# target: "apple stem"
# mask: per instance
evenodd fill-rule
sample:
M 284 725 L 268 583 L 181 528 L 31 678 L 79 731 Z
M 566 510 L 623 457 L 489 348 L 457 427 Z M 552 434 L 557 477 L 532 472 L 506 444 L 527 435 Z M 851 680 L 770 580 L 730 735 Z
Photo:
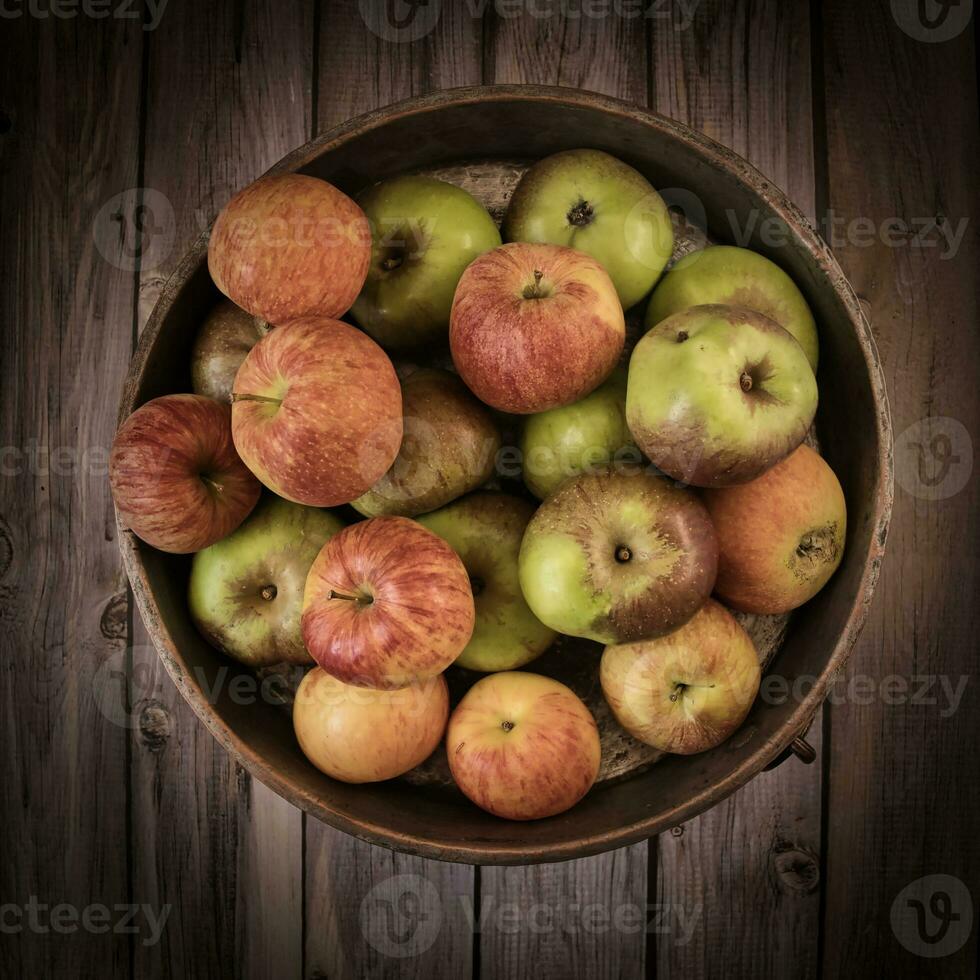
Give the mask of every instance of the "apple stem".
M 623 563 L 630 561 L 632 557 L 632 551 L 627 547 L 622 545 L 616 548 L 615 557 L 618 562 Z
M 543 297 L 540 288 L 540 284 L 543 277 L 542 271 L 538 270 L 534 270 L 534 283 L 525 287 L 523 294 L 525 299 L 535 299 Z
M 581 200 L 578 204 L 571 208 L 567 215 L 567 219 L 572 226 L 583 227 L 589 224 L 592 220 L 594 215 L 594 211 L 591 205 L 585 200 Z
M 745 392 L 749 392 L 753 386 L 753 379 L 747 372 L 743 372 L 740 377 L 740 387 Z
M 358 602 L 362 601 L 360 597 L 350 595 L 343 593 L 341 593 L 331 589 L 329 595 L 329 599 L 340 599 L 348 601 Z
M 510 732 L 515 726 L 513 722 L 508 720 L 506 720 L 501 723 L 501 728 L 506 732 Z
M 278 405 L 282 405 L 282 399 L 252 394 L 246 394 L 232 393 L 231 398 L 232 402 L 247 401 L 251 401 L 267 403 Z
M 689 338 L 689 334 L 685 331 L 682 330 L 677 333 L 676 338 L 676 342 L 679 343 L 685 342 Z
M 264 600 L 270 601 L 276 598 L 277 594 L 277 588 L 273 583 L 264 587 L 261 591 L 261 595 Z
M 208 476 L 200 473 L 199 478 L 215 492 L 219 494 L 223 493 L 223 486 Z

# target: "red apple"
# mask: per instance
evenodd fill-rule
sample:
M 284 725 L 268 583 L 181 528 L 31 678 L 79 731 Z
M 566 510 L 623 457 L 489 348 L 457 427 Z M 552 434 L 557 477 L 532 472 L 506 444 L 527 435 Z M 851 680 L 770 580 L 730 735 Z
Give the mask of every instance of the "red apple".
M 468 574 L 460 558 L 443 539 L 408 518 L 381 516 L 350 526 L 327 542 L 312 565 L 306 583 L 302 619 L 303 639 L 312 657 L 324 670 L 348 684 L 377 688 L 397 688 L 438 675 L 458 656 L 471 638 L 475 620 L 474 600 Z
M 556 680 L 529 672 L 510 671 L 492 674 L 476 682 L 452 713 L 447 732 L 447 753 L 452 774 L 461 791 L 474 803 L 497 816 L 515 820 L 537 819 L 561 813 L 577 803 L 592 786 L 598 774 L 601 751 L 597 726 L 589 710 L 573 691 Z
M 365 281 L 371 254 L 371 234 L 367 218 L 357 204 L 337 188 L 321 179 L 299 174 L 285 174 L 261 178 L 237 193 L 219 214 L 211 234 L 208 255 L 209 270 L 217 287 L 240 307 L 276 325 L 306 316 L 337 317 L 349 310 Z
M 173 394 L 150 400 L 129 416 L 116 433 L 109 460 L 109 478 L 119 520 L 142 540 L 161 550 L 173 553 L 191 553 L 206 548 L 232 532 L 243 522 L 258 501 L 261 486 L 239 457 L 232 440 L 230 407 L 206 397 L 189 394 Z
M 298 689 L 293 707 L 294 729 L 302 751 L 316 767 L 333 778 L 350 783 L 365 783 L 393 778 L 410 770 L 422 762 L 435 750 L 444 733 L 449 710 L 447 686 L 442 675 L 396 690 L 373 690 L 345 684 L 318 667 L 306 674 Z
M 788 612 L 811 599 L 828 581 L 842 561 L 846 531 L 846 503 L 840 484 L 830 466 L 810 447 L 803 445 L 751 483 L 704 492 L 703 498 L 716 528 L 719 548 L 719 564 L 715 592 L 733 607 L 746 612 L 777 614 Z
M 364 493 L 387 471 L 397 455 L 402 437 L 402 406 L 400 386 L 392 364 L 380 347 L 362 332 L 340 321 L 309 317 L 274 329 L 253 347 L 236 375 L 232 397 L 232 431 L 236 448 L 252 472 L 273 492 L 297 503 L 318 506 L 333 506 L 349 502 Z
M 577 401 L 595 389 L 613 370 L 622 352 L 625 336 L 624 316 L 614 285 L 603 268 L 590 256 L 570 248 L 547 244 L 511 243 L 483 254 L 468 266 L 457 287 L 451 312 L 450 341 L 453 360 L 464 381 L 483 402 L 503 411 L 523 414 L 540 412 Z

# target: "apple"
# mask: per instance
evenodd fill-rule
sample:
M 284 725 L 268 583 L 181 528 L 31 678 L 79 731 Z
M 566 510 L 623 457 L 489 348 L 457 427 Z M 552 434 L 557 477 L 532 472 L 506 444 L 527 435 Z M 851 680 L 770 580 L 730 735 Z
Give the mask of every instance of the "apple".
M 627 426 L 625 414 L 627 375 L 625 370 L 617 368 L 603 384 L 580 401 L 527 417 L 520 444 L 524 481 L 530 491 L 541 500 L 547 497 L 567 478 L 609 462 L 640 463 L 641 457 Z
M 217 288 L 241 308 L 275 325 L 305 317 L 337 318 L 350 308 L 365 281 L 371 254 L 371 236 L 368 221 L 360 207 L 344 193 L 324 180 L 300 174 L 282 174 L 260 178 L 237 193 L 219 214 L 211 233 L 208 254 L 209 271 Z
M 690 619 L 711 593 L 716 574 L 717 546 L 709 514 L 694 494 L 644 470 L 626 472 L 610 467 L 583 474 L 567 481 L 543 503 L 529 523 L 523 539 L 519 561 L 520 585 L 530 608 L 542 622 L 560 632 L 607 644 L 645 639 L 674 630 Z
M 646 296 L 665 268 L 673 252 L 673 232 L 669 209 L 652 185 L 638 171 L 605 152 L 592 149 L 574 149 L 560 152 L 536 162 L 527 170 L 512 195 L 504 223 L 504 237 L 509 241 L 548 243 L 572 247 L 592 256 L 606 269 L 615 286 L 622 306 L 627 310 Z
M 499 247 L 475 259 L 465 270 L 457 288 L 451 312 L 450 343 L 453 360 L 462 378 L 480 400 L 502 411 L 524 415 L 575 402 L 596 388 L 613 371 L 623 349 L 626 323 L 613 285 L 603 268 L 586 254 L 562 246 L 515 243 Z
M 269 325 L 263 320 L 248 313 L 228 300 L 222 300 L 215 306 L 202 323 L 197 333 L 191 353 L 191 366 L 192 388 L 194 392 L 224 402 L 230 402 L 235 375 L 250 350 L 269 331 Z
M 114 438 L 109 461 L 109 479 L 119 522 L 147 543 L 165 552 L 187 554 L 210 546 L 235 530 L 249 514 L 259 499 L 261 486 L 239 457 L 232 440 L 230 407 L 207 397 L 191 394 L 173 394 L 156 398 L 139 407 L 121 425 Z
M 402 435 L 401 393 L 395 370 L 383 350 L 361 331 L 341 321 L 310 317 L 274 329 L 253 347 L 236 375 L 232 397 L 232 431 L 237 450 L 251 471 L 273 492 L 295 502 L 315 506 L 333 506 L 349 502 L 369 489 L 388 469 L 397 455 Z
M 312 664 L 311 658 L 303 643 L 300 624 L 305 583 L 311 565 L 324 544 L 344 527 L 343 521 L 328 511 L 296 504 L 267 494 L 248 518 L 234 533 L 196 554 L 192 560 L 188 591 L 190 614 L 199 631 L 215 648 L 252 667 L 284 663 Z
M 485 676 L 472 686 L 450 716 L 446 737 L 446 747 L 451 773 L 461 791 L 476 805 L 497 816 L 514 820 L 538 819 L 564 812 L 580 800 L 594 784 L 599 769 L 601 750 L 598 729 L 590 711 L 572 690 L 555 680 L 531 672 L 509 671 Z
M 327 542 L 310 569 L 305 588 L 301 629 L 305 644 L 318 665 L 345 683 L 374 688 L 398 688 L 436 676 L 452 663 L 470 640 L 475 620 L 474 601 L 468 575 L 462 561 L 443 539 L 414 521 L 401 517 L 379 517 L 352 525 Z
M 703 487 L 727 486 L 752 480 L 794 450 L 804 440 L 817 408 L 817 383 L 802 348 L 781 326 L 759 313 L 736 306 L 696 306 L 665 319 L 639 341 L 630 360 L 626 410 L 628 425 L 639 448 L 661 470 L 677 480 Z
M 607 702 L 619 723 L 635 738 L 662 751 L 686 755 L 705 751 L 722 743 L 741 726 L 760 688 L 759 658 L 750 637 L 723 605 L 709 599 L 688 623 L 666 636 L 639 642 L 607 646 L 600 663 L 600 682 Z
M 739 486 L 706 491 L 702 497 L 716 527 L 719 545 L 719 571 L 715 591 L 726 603 L 743 612 L 781 614 L 797 608 L 819 592 L 838 568 L 844 552 L 846 529 L 846 506 L 843 491 L 831 467 L 812 449 L 804 444 L 757 479 Z
M 454 292 L 465 267 L 477 256 L 501 244 L 499 231 L 486 209 L 466 191 L 447 182 L 423 176 L 399 176 L 376 185 L 358 198 L 372 227 L 372 253 L 366 281 L 351 311 L 358 324 L 385 348 L 398 349 L 445 341 Z
M 818 364 L 818 341 L 816 324 L 805 298 L 790 277 L 775 263 L 750 249 L 724 245 L 715 245 L 690 253 L 679 260 L 669 271 L 652 294 L 646 315 L 646 326 L 648 330 L 666 318 L 693 306 L 711 304 L 739 306 L 757 311 L 782 325 L 801 345 L 814 372 Z
M 543 653 L 556 638 L 555 631 L 541 623 L 530 610 L 521 590 L 518 572 L 518 558 L 524 531 L 534 511 L 532 503 L 510 495 L 493 492 L 483 492 L 470 495 L 439 510 L 419 518 L 420 523 L 444 539 L 460 557 L 469 576 L 475 604 L 475 626 L 472 637 L 456 660 L 458 666 L 480 671 L 510 670 L 524 665 Z
M 457 376 L 442 370 L 419 368 L 402 381 L 403 436 L 399 453 L 391 467 L 369 491 L 351 502 L 352 506 L 364 516 L 396 515 L 414 516 L 436 509 L 485 483 L 493 473 L 502 438 L 489 411 L 474 398 Z
M 349 783 L 364 783 L 390 779 L 408 772 L 424 761 L 437 747 L 445 731 L 449 709 L 447 686 L 442 676 L 396 690 L 372 690 L 346 684 L 316 666 L 306 674 L 297 691 L 293 707 L 293 725 L 300 747 L 309 760 L 321 771 L 335 779 Z

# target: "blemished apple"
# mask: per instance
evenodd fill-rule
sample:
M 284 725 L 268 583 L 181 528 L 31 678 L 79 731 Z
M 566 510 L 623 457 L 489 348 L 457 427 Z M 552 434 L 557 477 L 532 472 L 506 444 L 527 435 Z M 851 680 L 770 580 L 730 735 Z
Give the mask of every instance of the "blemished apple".
M 709 304 L 741 306 L 759 312 L 783 326 L 801 345 L 814 372 L 817 370 L 819 346 L 815 320 L 803 295 L 788 274 L 772 261 L 750 249 L 716 244 L 686 255 L 671 268 L 652 294 L 646 315 L 646 326 L 649 330 L 667 317 L 693 306 Z
M 524 483 L 538 499 L 544 499 L 565 480 L 580 473 L 612 462 L 627 465 L 639 465 L 642 459 L 626 423 L 625 411 L 627 372 L 619 368 L 594 391 L 578 402 L 526 417 L 520 445 Z
M 662 751 L 686 755 L 705 751 L 727 740 L 742 724 L 760 687 L 759 659 L 751 639 L 726 608 L 710 599 L 689 622 L 676 631 L 656 639 L 606 647 L 600 663 L 600 680 L 605 698 L 619 723 L 635 738 Z
M 301 618 L 304 588 L 309 569 L 325 542 L 345 527 L 341 519 L 329 511 L 295 504 L 267 493 L 244 523 L 229 536 L 193 556 L 188 589 L 190 614 L 199 631 L 211 644 L 229 656 L 252 667 L 283 663 L 312 664 L 302 639 Z
M 516 669 L 535 659 L 553 643 L 557 633 L 537 620 L 528 606 L 519 585 L 518 558 L 525 528 L 535 510 L 532 503 L 517 497 L 497 492 L 481 492 L 472 494 L 439 510 L 419 518 L 419 522 L 448 542 L 461 559 L 469 576 L 475 604 L 475 626 L 472 637 L 456 660 L 458 666 L 486 672 Z
M 434 510 L 484 484 L 493 474 L 501 437 L 492 415 L 466 388 L 456 375 L 437 369 L 418 369 L 402 381 L 403 436 L 398 455 L 390 468 L 369 491 L 352 501 L 352 507 L 365 516 L 397 515 L 414 516 Z
M 627 400 L 627 422 L 639 449 L 661 470 L 676 480 L 702 487 L 728 486 L 752 480 L 794 450 L 803 441 L 817 409 L 817 383 L 802 348 L 783 328 L 760 313 L 739 307 L 709 305 L 692 307 L 661 322 L 638 342 L 630 361 Z
M 451 313 L 450 340 L 453 361 L 464 381 L 480 400 L 502 411 L 520 414 L 540 412 L 577 401 L 596 388 L 611 373 L 621 354 L 625 338 L 624 314 L 612 283 L 604 269 L 588 255 L 562 246 L 512 243 L 483 254 L 468 266 L 457 287 Z
M 474 601 L 468 574 L 460 558 L 442 538 L 410 519 L 399 517 L 378 517 L 352 525 L 328 541 L 312 565 L 306 582 L 302 619 L 303 642 L 319 666 L 345 683 L 381 689 L 402 687 L 438 675 L 455 660 L 471 638 L 475 621 Z
M 713 590 L 717 564 L 717 543 L 708 512 L 694 494 L 644 470 L 627 472 L 606 467 L 568 480 L 541 505 L 528 525 L 519 556 L 520 583 L 529 607 L 543 623 L 562 633 L 606 643 L 618 643 L 649 638 L 676 629 L 692 617 Z
M 196 335 L 191 354 L 191 366 L 192 388 L 194 392 L 226 403 L 230 402 L 234 380 L 238 370 L 251 349 L 269 331 L 269 325 L 259 317 L 255 317 L 228 300 L 221 300 L 211 311 L 202 323 Z
M 238 192 L 218 215 L 211 233 L 208 254 L 209 271 L 217 288 L 240 307 L 276 326 L 304 317 L 336 318 L 347 312 L 363 286 L 371 256 L 371 235 L 368 221 L 360 207 L 348 196 L 326 181 L 297 173 L 263 177 Z
M 300 747 L 309 760 L 321 771 L 337 780 L 357 784 L 391 779 L 409 771 L 423 762 L 438 746 L 445 731 L 450 707 L 445 679 L 440 676 L 396 690 L 374 690 L 345 684 L 316 666 L 306 674 L 297 691 L 293 707 L 293 725 Z
M 465 267 L 479 255 L 501 244 L 500 233 L 486 209 L 470 194 L 450 183 L 424 176 L 399 176 L 373 186 L 357 199 L 372 227 L 372 253 L 366 281 L 351 311 L 358 324 L 387 349 L 401 349 L 445 341 L 454 292 Z
M 556 680 L 529 672 L 507 671 L 486 676 L 473 685 L 450 716 L 446 737 L 446 749 L 452 776 L 462 792 L 479 807 L 499 817 L 514 820 L 531 820 L 556 815 L 575 805 L 590 790 L 598 774 L 601 752 L 599 733 L 593 715 L 573 691 Z
M 804 444 L 761 476 L 747 484 L 705 492 L 703 498 L 717 530 L 719 545 L 719 571 L 715 591 L 726 603 L 744 612 L 777 614 L 787 612 L 807 602 L 823 588 L 839 566 L 843 556 L 846 533 L 846 503 L 840 483 L 830 466 L 812 449 Z
M 402 396 L 395 370 L 384 351 L 371 339 L 351 325 L 335 320 L 313 318 L 295 321 L 271 331 L 250 351 L 236 376 L 232 398 L 232 430 L 236 448 L 251 471 L 273 492 L 294 502 L 314 506 L 334 506 L 351 501 L 366 491 L 387 471 L 397 455 L 402 435 Z
M 673 232 L 667 205 L 646 178 L 635 169 L 607 153 L 593 149 L 565 150 L 536 162 L 525 174 L 512 195 L 504 223 L 505 240 L 556 244 L 572 247 L 592 256 L 607 270 L 624 308 L 628 309 L 648 294 L 673 253 Z
M 142 405 L 123 422 L 116 434 L 109 458 L 109 478 L 119 522 L 147 543 L 165 552 L 184 554 L 199 551 L 227 536 L 243 522 L 259 500 L 261 486 L 240 458 L 232 441 L 230 406 L 196 394 L 175 394 L 158 397 Z

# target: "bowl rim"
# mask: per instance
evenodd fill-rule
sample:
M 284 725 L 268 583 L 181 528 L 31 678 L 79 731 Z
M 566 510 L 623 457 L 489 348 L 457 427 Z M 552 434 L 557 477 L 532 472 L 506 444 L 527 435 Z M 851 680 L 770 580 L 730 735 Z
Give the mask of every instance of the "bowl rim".
M 845 664 L 867 617 L 884 553 L 893 500 L 893 443 L 891 419 L 882 368 L 871 328 L 856 295 L 826 243 L 816 233 L 806 217 L 773 182 L 735 152 L 682 123 L 651 110 L 603 94 L 555 86 L 523 85 L 482 85 L 442 90 L 380 107 L 335 126 L 284 156 L 266 174 L 298 171 L 335 146 L 390 122 L 450 106 L 521 101 L 557 104 L 602 112 L 636 122 L 676 141 L 689 143 L 704 159 L 746 185 L 787 227 L 816 260 L 846 311 L 865 362 L 874 401 L 877 444 L 871 542 L 847 620 L 820 675 L 783 725 L 730 772 L 675 808 L 666 822 L 662 814 L 552 844 L 504 845 L 489 841 L 460 841 L 410 835 L 335 809 L 272 767 L 220 717 L 195 680 L 162 619 L 142 562 L 139 539 L 117 521 L 120 552 L 139 610 L 159 656 L 181 694 L 218 742 L 254 777 L 289 802 L 334 827 L 363 840 L 409 854 L 467 864 L 526 864 L 569 860 L 636 843 L 691 818 L 721 801 L 762 772 L 807 728 Z M 136 347 L 120 398 L 119 424 L 136 408 L 150 357 L 178 292 L 206 258 L 210 227 L 199 236 L 166 281 Z

